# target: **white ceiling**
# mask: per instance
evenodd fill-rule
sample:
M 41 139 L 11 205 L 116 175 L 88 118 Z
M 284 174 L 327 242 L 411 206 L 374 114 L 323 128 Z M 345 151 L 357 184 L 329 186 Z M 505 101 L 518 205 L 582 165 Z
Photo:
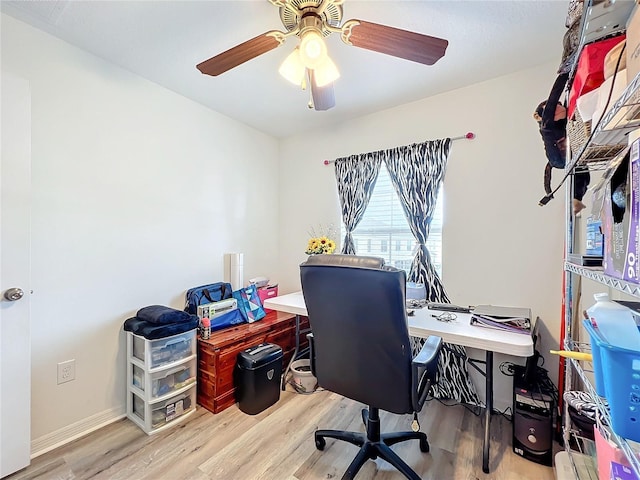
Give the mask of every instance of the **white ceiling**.
M 239 66 L 217 77 L 202 75 L 194 65 L 270 29 L 283 30 L 277 8 L 265 0 L 201 1 L 99 1 L 95 0 L 19 1 L 1 0 L 2 11 L 214 110 L 276 137 L 281 137 L 329 125 L 475 83 L 549 61 L 560 62 L 568 1 L 564 0 L 492 1 L 401 1 L 345 0 L 343 20 L 355 18 L 445 38 L 450 42 L 446 55 L 432 67 L 345 45 L 335 33 L 327 39 L 329 53 L 341 71 L 341 77 L 335 84 L 336 108 L 322 112 L 307 109 L 308 94 L 281 78 L 277 71 L 280 64 L 297 43 L 297 37 L 289 38 L 283 46 Z

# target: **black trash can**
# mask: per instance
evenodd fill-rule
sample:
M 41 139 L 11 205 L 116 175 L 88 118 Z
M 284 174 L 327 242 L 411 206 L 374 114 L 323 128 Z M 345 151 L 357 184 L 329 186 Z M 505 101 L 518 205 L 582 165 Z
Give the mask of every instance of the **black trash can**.
M 279 400 L 282 369 L 283 351 L 277 344 L 264 343 L 249 348 L 238 354 L 235 374 L 236 392 L 236 398 L 240 410 L 251 415 L 258 414 Z

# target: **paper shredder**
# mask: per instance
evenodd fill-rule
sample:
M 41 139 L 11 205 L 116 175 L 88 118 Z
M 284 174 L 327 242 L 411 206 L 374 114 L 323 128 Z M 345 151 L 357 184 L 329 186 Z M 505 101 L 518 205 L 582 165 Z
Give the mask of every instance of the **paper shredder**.
M 236 400 L 241 411 L 251 415 L 258 414 L 279 400 L 283 355 L 282 349 L 277 345 L 269 343 L 262 343 L 242 351 L 237 358 L 235 377 L 236 389 Z

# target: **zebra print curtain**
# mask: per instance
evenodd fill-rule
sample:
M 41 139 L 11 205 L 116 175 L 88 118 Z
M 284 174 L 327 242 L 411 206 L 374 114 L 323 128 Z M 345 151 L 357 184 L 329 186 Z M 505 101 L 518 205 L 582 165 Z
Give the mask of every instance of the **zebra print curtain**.
M 362 218 L 368 204 L 376 182 L 382 159 L 382 152 L 374 152 L 335 159 L 335 172 L 343 222 L 345 226 L 346 233 L 342 245 L 341 254 L 356 254 L 352 233 Z
M 431 261 L 429 252 L 426 244 L 435 207 L 439 188 L 444 176 L 451 139 L 431 141 L 390 149 L 385 157 L 385 162 L 394 188 L 399 198 L 411 230 L 418 243 L 417 251 L 414 257 L 408 277 L 409 281 L 423 283 L 430 287 L 427 300 L 437 302 L 448 301 L 440 280 Z
M 418 247 L 409 274 L 409 281 L 423 283 L 427 291 L 427 300 L 435 302 L 450 303 L 440 279 L 432 263 L 426 243 L 440 185 L 444 176 L 451 143 L 451 139 L 443 139 L 389 149 L 385 152 L 384 160 L 395 190 L 398 195 L 411 230 L 418 243 Z M 440 355 L 439 364 L 439 382 L 433 390 L 434 398 L 453 399 L 469 404 L 480 404 L 475 388 L 469 378 L 466 362 L 466 349 L 462 346 L 445 343 Z M 424 343 L 424 339 L 412 337 L 413 355 L 418 353 Z

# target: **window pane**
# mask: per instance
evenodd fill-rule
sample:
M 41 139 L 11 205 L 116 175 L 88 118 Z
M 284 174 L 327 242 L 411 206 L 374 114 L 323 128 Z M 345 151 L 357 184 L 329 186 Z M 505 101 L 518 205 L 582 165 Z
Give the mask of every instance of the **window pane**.
M 363 218 L 353 234 L 357 254 L 384 257 L 386 263 L 409 272 L 415 251 L 416 243 L 405 218 L 403 209 L 391 183 L 389 175 L 384 164 L 382 164 L 371 199 Z M 442 236 L 442 196 L 438 194 L 438 199 L 432 220 L 430 233 L 427 244 L 435 268 L 441 275 L 442 267 L 442 254 L 441 250 Z M 341 238 L 345 235 L 344 226 L 341 225 Z M 358 248 L 359 245 L 366 245 L 366 248 Z

